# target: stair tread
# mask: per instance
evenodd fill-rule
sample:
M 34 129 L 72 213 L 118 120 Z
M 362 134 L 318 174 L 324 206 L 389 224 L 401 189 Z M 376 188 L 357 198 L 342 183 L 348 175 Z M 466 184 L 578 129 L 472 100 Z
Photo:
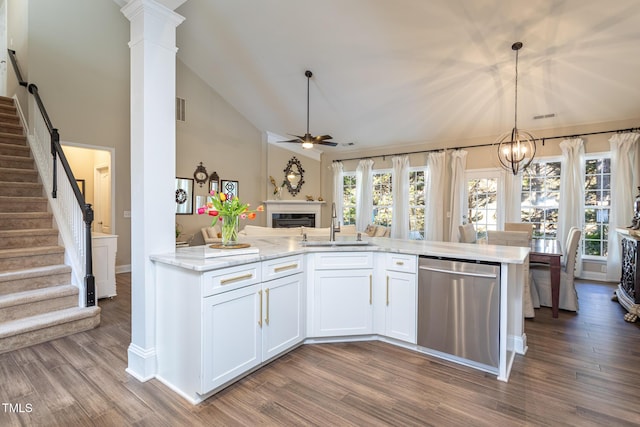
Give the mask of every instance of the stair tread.
M 22 229 L 0 230 L 0 237 L 6 237 L 23 236 L 21 235 L 29 236 L 36 235 L 34 236 L 50 235 L 54 235 L 58 234 L 58 230 L 51 228 L 32 228 L 30 229 Z
M 27 182 L 17 181 L 19 182 L 11 181 L 4 181 L 0 180 L 0 186 L 9 186 L 16 187 L 14 186 L 23 187 L 30 187 L 35 188 L 40 187 L 43 185 L 41 183 L 37 182 Z
M 33 278 L 46 275 L 66 274 L 71 272 L 71 267 L 64 264 L 38 267 L 34 267 L 18 270 L 13 270 L 0 272 L 0 283 L 15 280 L 29 278 Z
M 4 295 L 0 295 L 0 309 L 17 305 L 21 305 L 55 298 L 59 298 L 76 295 L 79 293 L 78 288 L 70 284 L 53 286 L 36 289 L 12 293 Z
M 14 256 L 36 255 L 56 253 L 64 253 L 64 247 L 60 246 L 42 246 L 40 247 L 22 248 L 0 249 L 0 258 L 6 258 Z
M 48 212 L 0 212 L 0 220 L 4 219 L 13 218 L 25 218 L 32 219 L 47 218 L 52 217 L 52 213 Z
M 75 307 L 36 315 L 25 318 L 0 324 L 0 339 L 44 328 L 62 324 L 81 319 L 95 316 L 100 314 L 101 309 L 97 306 L 91 307 Z
M 12 199 L 17 199 L 17 200 L 22 202 L 27 201 L 46 201 L 47 199 L 46 197 L 42 196 L 0 196 L 0 202 L 5 201 L 9 201 Z M 32 200 L 27 200 L 30 199 Z
M 37 170 L 33 169 L 17 168 L 2 167 L 0 169 L 6 172 L 23 173 L 28 172 L 33 174 L 37 174 Z

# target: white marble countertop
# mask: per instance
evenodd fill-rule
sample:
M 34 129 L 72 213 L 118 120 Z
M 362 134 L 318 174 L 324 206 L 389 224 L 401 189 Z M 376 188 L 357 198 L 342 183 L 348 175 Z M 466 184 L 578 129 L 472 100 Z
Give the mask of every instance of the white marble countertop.
M 366 251 L 410 254 L 432 256 L 514 264 L 523 264 L 529 252 L 529 248 L 478 244 L 405 240 L 385 238 L 367 238 L 371 244 L 363 246 L 304 246 L 300 237 L 258 237 L 241 239 L 241 242 L 249 243 L 253 249 L 257 249 L 258 253 L 237 255 L 233 253 L 234 249 L 224 250 L 229 252 L 230 256 L 205 257 L 205 251 L 211 251 L 207 245 L 181 248 L 176 248 L 175 253 L 151 255 L 151 260 L 157 262 L 176 266 L 195 271 L 205 271 L 218 269 L 292 255 L 319 252 L 343 252 Z

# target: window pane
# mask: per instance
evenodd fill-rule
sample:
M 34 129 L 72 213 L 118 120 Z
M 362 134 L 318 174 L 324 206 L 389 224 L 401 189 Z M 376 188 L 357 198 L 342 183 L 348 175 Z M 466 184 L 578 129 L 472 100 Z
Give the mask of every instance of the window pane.
M 530 169 L 528 174 L 524 174 L 522 178 L 521 211 L 521 221 L 526 222 L 531 222 L 534 227 L 534 238 L 555 239 L 557 234 L 558 212 L 560 193 L 559 195 L 560 181 L 560 162 L 535 162 Z M 592 170 L 596 165 L 591 165 Z
M 606 257 L 607 251 L 608 228 L 610 208 L 610 158 L 604 157 L 595 159 L 587 159 L 585 162 L 585 202 L 583 210 L 584 212 L 584 226 L 582 238 L 582 250 L 584 255 Z

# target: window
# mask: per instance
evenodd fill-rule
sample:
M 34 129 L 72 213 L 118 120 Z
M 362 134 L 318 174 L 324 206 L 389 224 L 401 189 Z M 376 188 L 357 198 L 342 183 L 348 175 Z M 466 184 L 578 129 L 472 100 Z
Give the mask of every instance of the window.
M 388 170 L 373 171 L 373 224 L 390 227 L 392 218 L 392 195 L 391 191 L 392 187 L 392 172 Z
M 599 155 L 587 156 L 585 164 L 585 195 L 584 218 L 583 243 L 582 241 L 583 255 L 589 256 L 602 257 L 607 257 L 607 246 L 610 204 L 610 160 L 609 153 L 605 155 Z
M 343 201 L 342 224 L 345 225 L 355 225 L 356 205 L 356 177 L 355 172 L 343 172 Z
M 409 231 L 409 238 L 415 240 L 424 240 L 425 236 L 425 211 L 426 207 L 425 202 L 426 199 L 425 194 L 426 189 L 425 184 L 425 169 L 416 170 L 409 171 L 409 212 L 410 216 Z
M 557 234 L 560 180 L 560 173 L 561 165 L 560 161 L 545 161 L 541 160 L 531 164 L 528 170 L 522 175 L 521 212 L 521 221 L 534 223 L 533 238 L 544 239 L 556 239 Z
M 487 239 L 487 230 L 498 230 L 498 224 L 502 217 L 502 203 L 499 188 L 501 188 L 501 175 L 499 170 L 476 170 L 466 172 L 468 195 L 468 209 L 466 217 L 466 221 L 474 225 L 478 239 Z

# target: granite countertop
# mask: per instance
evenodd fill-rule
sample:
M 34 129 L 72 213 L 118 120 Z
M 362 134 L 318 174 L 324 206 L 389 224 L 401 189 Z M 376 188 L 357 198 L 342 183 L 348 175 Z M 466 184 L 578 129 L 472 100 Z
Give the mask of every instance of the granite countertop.
M 477 244 L 405 240 L 385 238 L 368 238 L 370 245 L 360 246 L 304 246 L 300 237 L 265 237 L 243 238 L 241 242 L 251 244 L 250 248 L 258 252 L 241 254 L 242 249 L 215 250 L 211 249 L 207 245 L 177 248 L 175 253 L 151 255 L 151 260 L 160 263 L 172 265 L 195 271 L 207 271 L 299 254 L 321 252 L 379 252 L 434 256 L 492 262 L 501 262 L 513 264 L 523 264 L 529 253 L 529 248 Z M 213 251 L 229 253 L 229 256 L 223 256 L 205 257 L 205 253 Z

